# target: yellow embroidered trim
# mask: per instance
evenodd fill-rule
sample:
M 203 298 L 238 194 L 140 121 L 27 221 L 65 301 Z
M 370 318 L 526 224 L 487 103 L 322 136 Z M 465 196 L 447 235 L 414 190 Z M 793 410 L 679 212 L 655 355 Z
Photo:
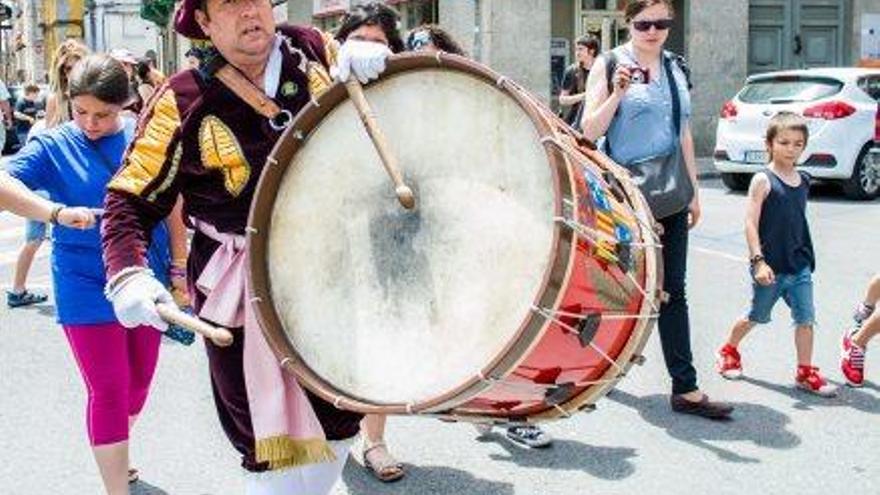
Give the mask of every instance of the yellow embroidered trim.
M 215 116 L 209 115 L 202 120 L 199 132 L 199 145 L 202 163 L 205 168 L 210 170 L 216 169 L 222 172 L 226 189 L 232 196 L 236 197 L 241 193 L 248 181 L 251 172 L 251 168 L 244 154 L 240 145 L 230 128 Z
M 294 440 L 285 434 L 256 440 L 256 462 L 268 462 L 271 470 L 281 469 L 311 464 L 335 461 L 336 457 L 326 440 L 319 438 L 312 439 Z
M 326 69 L 320 63 L 311 61 L 308 64 L 307 76 L 308 78 L 308 89 L 313 98 L 318 98 L 333 85 L 333 80 Z
M 181 120 L 173 90 L 167 89 L 156 102 L 151 116 L 144 126 L 142 135 L 137 138 L 132 149 L 126 157 L 121 170 L 109 183 L 108 188 L 114 190 L 129 193 L 140 196 L 146 187 L 159 177 L 166 159 L 168 148 L 181 124 Z
M 182 144 L 179 142 L 176 148 L 167 174 L 161 185 L 149 195 L 148 200 L 150 202 L 154 202 L 158 196 L 160 194 L 166 191 L 172 183 L 178 171 L 182 155 Z
M 339 48 L 339 44 L 332 34 L 327 32 L 322 31 L 321 34 L 323 41 L 327 60 L 330 67 L 335 66 L 337 62 Z

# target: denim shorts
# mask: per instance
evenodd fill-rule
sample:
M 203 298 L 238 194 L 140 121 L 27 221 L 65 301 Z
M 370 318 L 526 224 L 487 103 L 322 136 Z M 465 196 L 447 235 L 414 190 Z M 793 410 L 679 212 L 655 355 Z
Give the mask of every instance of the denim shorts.
M 753 293 L 751 307 L 747 316 L 749 321 L 763 324 L 771 321 L 771 312 L 777 301 L 782 298 L 791 310 L 791 314 L 794 324 L 798 326 L 815 324 L 815 310 L 813 300 L 813 285 L 811 273 L 811 269 L 808 267 L 795 274 L 776 274 L 774 283 L 766 286 L 761 285 L 753 280 Z
M 46 239 L 47 227 L 47 223 L 31 220 L 27 220 L 25 227 L 25 242 L 29 243 Z

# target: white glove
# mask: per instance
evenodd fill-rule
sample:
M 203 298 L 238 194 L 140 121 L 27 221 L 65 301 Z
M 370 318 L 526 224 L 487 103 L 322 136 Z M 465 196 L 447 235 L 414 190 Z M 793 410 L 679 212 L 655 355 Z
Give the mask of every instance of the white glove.
M 164 332 L 168 328 L 168 324 L 160 317 L 156 308 L 157 303 L 174 303 L 173 297 L 161 283 L 155 279 L 151 270 L 143 268 L 133 271 L 124 271 L 117 274 L 114 279 L 108 282 L 105 294 L 112 304 L 117 318 L 122 325 L 128 328 L 133 328 L 143 325 L 150 326 Z
M 381 43 L 356 40 L 348 40 L 340 47 L 337 57 L 337 64 L 332 71 L 339 80 L 346 82 L 352 73 L 363 85 L 376 78 L 385 70 L 387 57 L 392 54 L 391 50 L 385 45 Z

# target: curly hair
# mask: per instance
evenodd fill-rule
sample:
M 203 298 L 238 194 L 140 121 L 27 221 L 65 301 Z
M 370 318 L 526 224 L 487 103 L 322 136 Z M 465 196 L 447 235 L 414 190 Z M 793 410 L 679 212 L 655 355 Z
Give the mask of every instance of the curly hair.
M 400 17 L 396 10 L 382 3 L 374 1 L 369 3 L 352 7 L 345 16 L 334 37 L 343 44 L 350 34 L 365 25 L 374 25 L 380 27 L 388 40 L 388 47 L 394 53 L 404 52 L 405 47 L 398 26 Z
M 439 26 L 434 24 L 424 24 L 412 30 L 407 37 L 407 47 L 411 50 L 415 50 L 416 38 L 422 33 L 427 33 L 432 44 L 439 50 L 452 54 L 466 56 L 466 53 L 456 40 L 446 31 Z

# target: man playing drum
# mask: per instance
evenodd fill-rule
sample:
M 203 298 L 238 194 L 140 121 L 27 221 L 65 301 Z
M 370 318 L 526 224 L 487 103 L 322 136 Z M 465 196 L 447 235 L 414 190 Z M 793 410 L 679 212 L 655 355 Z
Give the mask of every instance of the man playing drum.
M 205 341 L 218 417 L 231 443 L 242 455 L 247 494 L 327 493 L 339 477 L 362 415 L 343 411 L 302 390 L 290 374 L 283 373 L 257 326 L 245 290 L 245 234 L 248 212 L 257 182 L 270 151 L 296 113 L 332 83 L 327 70 L 336 58 L 343 81 L 350 73 L 364 81 L 384 70 L 388 50 L 386 46 L 362 41 L 345 43 L 338 51 L 334 40 L 311 27 L 275 26 L 270 0 L 183 0 L 175 17 L 175 31 L 194 40 L 210 40 L 212 46 L 199 68 L 177 73 L 160 89 L 142 115 L 134 140 L 117 175 L 109 185 L 102 233 L 108 277 L 106 292 L 121 323 L 131 328 L 146 323 L 162 326 L 155 304 L 172 298 L 145 266 L 145 252 L 152 226 L 169 214 L 179 194 L 183 196 L 186 213 L 196 231 L 188 264 L 189 285 L 198 314 L 208 321 L 234 329 L 235 343 L 223 349 Z

